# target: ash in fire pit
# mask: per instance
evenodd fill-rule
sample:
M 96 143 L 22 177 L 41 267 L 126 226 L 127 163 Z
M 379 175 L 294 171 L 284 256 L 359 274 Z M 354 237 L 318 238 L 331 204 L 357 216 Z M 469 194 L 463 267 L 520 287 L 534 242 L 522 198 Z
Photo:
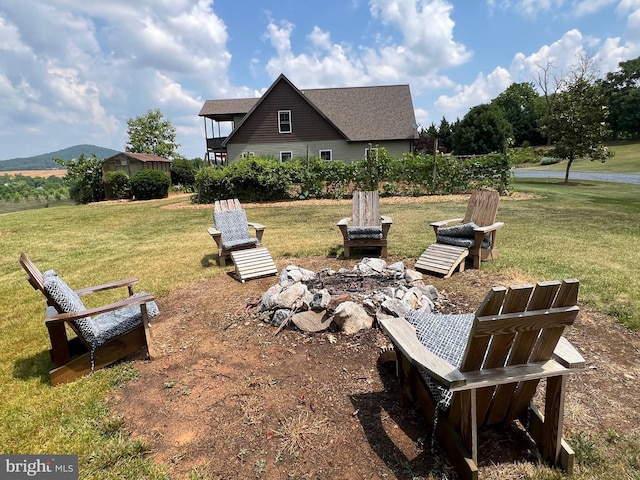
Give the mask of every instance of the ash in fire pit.
M 262 319 L 280 328 L 284 322 L 291 322 L 302 331 L 315 332 L 330 328 L 337 328 L 347 334 L 354 333 L 365 328 L 371 328 L 375 319 L 381 316 L 403 316 L 411 310 L 430 312 L 434 310 L 439 298 L 437 291 L 433 286 L 424 284 L 422 274 L 414 270 L 406 269 L 401 261 L 388 266 L 383 259 L 365 258 L 352 269 L 341 269 L 337 271 L 327 269 L 317 272 L 306 270 L 296 266 L 289 266 L 283 270 L 278 283 L 267 290 L 263 295 L 258 307 Z

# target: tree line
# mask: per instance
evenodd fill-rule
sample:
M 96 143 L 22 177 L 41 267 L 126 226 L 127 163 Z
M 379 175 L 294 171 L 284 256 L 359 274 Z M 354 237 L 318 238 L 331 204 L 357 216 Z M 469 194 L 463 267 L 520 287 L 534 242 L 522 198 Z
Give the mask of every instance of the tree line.
M 566 182 L 573 161 L 581 157 L 604 162 L 611 154 L 603 142 L 611 140 L 631 140 L 640 138 L 640 58 L 619 63 L 617 70 L 599 78 L 594 59 L 581 54 L 567 72 L 557 72 L 550 60 L 538 67 L 538 75 L 533 82 L 514 83 L 490 102 L 472 107 L 464 117 L 451 123 L 444 116 L 437 127 L 434 123 L 420 131 L 420 137 L 416 143 L 416 150 L 431 153 L 436 149 L 441 152 L 459 155 L 481 155 L 493 152 L 505 152 L 512 147 L 549 146 L 549 155 L 567 161 Z

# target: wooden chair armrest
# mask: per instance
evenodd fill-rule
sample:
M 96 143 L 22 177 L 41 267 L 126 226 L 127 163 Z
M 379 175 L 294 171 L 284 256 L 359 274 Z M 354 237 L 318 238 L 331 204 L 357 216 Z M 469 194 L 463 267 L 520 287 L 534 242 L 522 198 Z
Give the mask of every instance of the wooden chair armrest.
M 574 369 L 582 369 L 586 368 L 586 361 L 582 356 L 563 335 L 559 340 L 553 352 L 553 358 L 567 368 Z
M 344 217 L 346 218 L 342 218 L 336 225 L 339 227 L 344 226 L 346 227 L 351 221 L 351 217 Z
M 208 227 L 208 233 L 216 243 L 219 250 L 222 248 L 222 240 L 221 238 L 222 232 L 212 227 L 210 227 L 209 229 Z
M 388 216 L 381 216 L 381 223 L 384 224 L 393 224 L 392 218 Z
M 124 279 L 103 284 L 79 289 L 74 291 L 80 296 L 88 294 L 107 290 L 116 288 L 125 287 L 129 287 L 138 282 L 138 279 L 135 277 L 131 277 Z
M 484 234 L 491 232 L 503 227 L 505 223 L 501 222 L 495 222 L 494 224 L 487 226 L 474 228 L 474 232 L 480 232 Z
M 265 226 L 261 224 L 253 222 L 247 222 L 247 224 L 251 227 L 253 227 L 256 231 L 265 229 Z
M 249 226 L 254 228 L 256 237 L 258 241 L 259 244 L 261 244 L 263 235 L 264 234 L 265 226 L 261 224 L 253 222 L 247 222 Z
M 135 297 L 129 297 L 123 300 L 102 306 L 75 312 L 62 313 L 51 316 L 47 316 L 44 323 L 48 323 L 64 321 L 71 321 L 115 310 L 130 306 L 140 305 L 154 300 L 153 296 L 149 294 L 146 294 Z
M 450 364 L 427 349 L 417 338 L 415 328 L 403 318 L 394 317 L 392 318 L 379 318 L 378 322 L 382 329 L 389 337 L 397 351 L 402 353 L 412 364 L 422 369 L 435 381 L 446 388 L 458 387 L 464 385 L 466 382 L 464 375 L 455 367 Z
M 458 391 L 476 389 L 531 380 L 541 379 L 580 372 L 580 369 L 571 369 L 564 366 L 552 358 L 551 360 L 540 362 L 534 362 L 468 372 L 463 372 L 465 383 L 458 385 L 454 385 L 450 387 L 450 391 Z
M 454 218 L 452 219 L 444 220 L 430 223 L 429 225 L 435 228 L 438 228 L 446 225 L 452 223 L 458 223 L 463 221 L 463 218 Z

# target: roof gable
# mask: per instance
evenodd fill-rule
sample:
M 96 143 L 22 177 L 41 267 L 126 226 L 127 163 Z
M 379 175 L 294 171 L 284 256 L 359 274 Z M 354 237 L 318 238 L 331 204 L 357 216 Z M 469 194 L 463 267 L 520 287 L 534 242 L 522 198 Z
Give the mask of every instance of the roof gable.
M 298 96 L 343 138 L 349 141 L 373 141 L 413 139 L 417 137 L 415 115 L 409 85 L 332 88 L 299 90 L 282 73 L 259 99 L 207 100 L 198 115 L 213 118 L 220 121 L 232 120 L 235 115 L 245 114 L 225 141 L 226 145 L 240 130 L 244 129 L 254 113 L 265 103 L 274 92 L 285 86 L 290 87 L 293 96 Z M 253 128 L 261 128 L 257 124 Z

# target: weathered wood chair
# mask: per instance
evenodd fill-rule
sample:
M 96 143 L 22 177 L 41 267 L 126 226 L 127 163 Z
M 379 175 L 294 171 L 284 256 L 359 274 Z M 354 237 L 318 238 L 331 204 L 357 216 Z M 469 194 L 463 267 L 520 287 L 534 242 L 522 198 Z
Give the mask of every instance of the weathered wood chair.
M 493 287 L 474 315 L 441 315 L 413 312 L 404 318 L 379 319 L 379 324 L 393 342 L 396 353 L 402 406 L 419 404 L 431 425 L 435 425 L 434 436 L 445 451 L 462 479 L 478 479 L 478 461 L 477 440 L 479 427 L 507 422 L 519 419 L 535 441 L 544 459 L 554 465 L 562 467 L 571 475 L 575 453 L 562 438 L 564 400 L 567 375 L 585 369 L 585 360 L 562 335 L 565 327 L 572 324 L 578 313 L 577 299 L 579 283 L 575 278 L 563 282 L 553 281 L 509 287 Z M 531 403 L 540 379 L 547 379 L 544 415 Z
M 352 216 L 341 219 L 337 224 L 343 237 L 344 253 L 344 258 L 350 258 L 352 248 L 365 247 L 379 247 L 381 250 L 381 257 L 387 257 L 387 247 L 388 243 L 387 238 L 389 230 L 392 224 L 392 218 L 385 216 L 381 216 L 379 212 L 379 196 L 377 191 L 355 191 L 353 195 L 352 206 Z
M 208 232 L 216 243 L 218 250 L 218 265 L 224 267 L 228 258 L 233 251 L 246 249 L 261 246 L 262 239 L 265 228 L 263 225 L 253 222 L 248 222 L 245 211 L 242 207 L 238 199 L 215 200 L 213 216 L 214 227 L 209 227 Z M 255 238 L 250 235 L 249 226 L 255 230 Z
M 160 313 L 152 295 L 142 292 L 134 295 L 133 286 L 138 280 L 133 277 L 96 286 L 73 290 L 52 270 L 42 273 L 22 252 L 19 262 L 27 273 L 27 279 L 33 288 L 38 290 L 44 295 L 47 304 L 45 322 L 51 341 L 50 356 L 55 367 L 50 371 L 50 380 L 52 385 L 70 382 L 96 369 L 105 367 L 129 355 L 144 349 L 151 359 L 151 334 L 149 319 Z M 126 286 L 128 293 L 128 297 L 120 301 L 99 307 L 86 309 L 80 297 L 89 294 Z M 66 326 L 77 336 L 69 338 Z
M 427 248 L 414 265 L 417 270 L 442 274 L 447 278 L 458 268 L 460 272 L 464 270 L 467 256 L 471 257 L 474 269 L 480 269 L 481 261 L 494 256 L 497 230 L 504 226 L 504 222 L 496 222 L 497 212 L 500 200 L 500 194 L 497 190 L 482 189 L 471 193 L 464 218 L 456 218 L 430 223 L 436 235 L 436 242 Z

